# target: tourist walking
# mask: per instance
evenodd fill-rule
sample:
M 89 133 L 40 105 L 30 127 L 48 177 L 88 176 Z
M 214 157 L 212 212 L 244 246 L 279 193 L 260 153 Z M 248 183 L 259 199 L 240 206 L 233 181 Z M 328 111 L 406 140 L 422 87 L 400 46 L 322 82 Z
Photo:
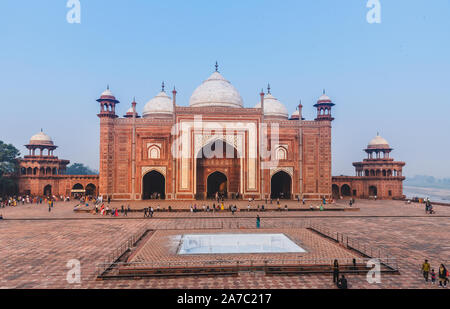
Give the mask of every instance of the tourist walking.
M 256 225 L 257 229 L 259 229 L 261 225 L 261 220 L 258 214 L 256 220 Z
M 434 269 L 432 269 L 431 272 L 431 281 L 433 285 L 436 283 L 436 274 Z
M 429 274 L 431 266 L 430 265 L 427 260 L 426 259 L 422 265 L 422 270 L 423 276 L 426 282 L 428 282 L 429 278 Z
M 334 260 L 333 269 L 333 283 L 337 284 L 339 279 L 339 264 L 337 259 Z
M 339 289 L 348 289 L 348 284 L 347 280 L 343 274 L 341 278 L 341 279 L 338 280 L 337 285 Z
M 448 279 L 448 272 L 446 268 L 443 264 L 441 264 L 439 270 L 439 275 L 438 273 L 439 279 L 439 283 L 440 287 L 446 287 Z

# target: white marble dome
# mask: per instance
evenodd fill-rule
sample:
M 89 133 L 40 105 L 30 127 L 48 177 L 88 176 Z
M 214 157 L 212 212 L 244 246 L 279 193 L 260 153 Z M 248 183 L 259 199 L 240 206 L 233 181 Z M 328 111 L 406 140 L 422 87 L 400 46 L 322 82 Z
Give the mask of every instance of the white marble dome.
M 289 114 L 287 108 L 278 100 L 271 94 L 266 94 L 264 98 L 264 115 L 270 117 L 288 118 Z M 260 102 L 254 107 L 257 108 L 261 108 L 261 102 Z
M 300 114 L 299 110 L 297 110 L 291 115 L 291 119 L 298 119 L 300 118 Z
M 241 96 L 234 86 L 218 72 L 214 72 L 211 76 L 200 85 L 193 93 L 190 99 L 189 107 L 222 107 L 243 108 L 243 100 Z
M 114 97 L 113 93 L 111 92 L 109 88 L 105 90 L 101 95 L 102 96 L 109 96 Z
M 319 97 L 318 101 L 320 102 L 324 101 L 331 102 L 331 98 L 329 96 L 324 93 L 324 94 Z
M 162 91 L 155 97 L 148 102 L 144 107 L 143 113 L 143 117 L 159 116 L 163 116 L 167 115 L 168 116 L 172 115 L 174 111 L 173 108 L 173 103 L 171 98 L 163 91 Z
M 388 149 L 390 148 L 389 144 L 387 140 L 378 135 L 370 141 L 368 145 L 368 148 L 371 149 Z
M 46 145 L 53 146 L 54 144 L 52 140 L 48 135 L 41 131 L 37 134 L 32 136 L 30 140 L 29 144 L 34 145 Z

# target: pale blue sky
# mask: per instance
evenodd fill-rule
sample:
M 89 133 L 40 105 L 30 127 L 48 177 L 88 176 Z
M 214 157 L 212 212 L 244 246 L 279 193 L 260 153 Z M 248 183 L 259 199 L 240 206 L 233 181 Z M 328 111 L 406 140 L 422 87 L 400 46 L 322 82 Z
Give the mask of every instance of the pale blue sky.
M 81 24 L 67 24 L 66 0 L 1 0 L 0 5 L 0 104 L 1 108 L 0 139 L 15 144 L 25 153 L 23 145 L 42 128 L 60 147 L 56 152 L 59 157 L 98 168 L 99 137 L 97 98 L 109 82 L 113 92 L 121 102 L 118 108 L 120 116 L 128 109 L 132 98 L 136 96 L 139 111 L 159 91 L 162 79 L 171 89 L 175 84 L 179 92 L 178 103 L 186 106 L 194 89 L 211 74 L 215 60 L 219 61 L 221 73 L 239 89 L 247 108 L 257 104 L 259 90 L 270 82 L 273 94 L 292 111 L 302 98 L 306 117 L 311 120 L 315 113 L 313 106 L 324 87 L 335 102 L 333 130 L 333 174 L 354 174 L 352 163 L 365 157 L 362 150 L 378 132 L 390 142 L 394 150 L 393 157 L 407 162 L 406 175 L 424 174 L 442 177 L 450 177 L 450 124 L 448 120 L 450 113 L 450 1 L 380 0 L 382 7 L 382 24 L 368 24 L 366 20 L 366 0 L 332 0 L 290 1 L 249 0 L 207 1 L 81 0 Z

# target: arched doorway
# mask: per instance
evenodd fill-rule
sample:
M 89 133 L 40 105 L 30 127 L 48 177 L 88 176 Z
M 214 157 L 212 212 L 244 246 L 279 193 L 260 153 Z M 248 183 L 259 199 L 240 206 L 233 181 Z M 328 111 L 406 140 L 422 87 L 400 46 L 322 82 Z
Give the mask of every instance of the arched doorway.
M 220 172 L 215 172 L 208 176 L 207 183 L 207 198 L 211 199 L 215 199 L 216 197 L 216 193 L 218 193 L 220 198 L 221 197 L 227 197 L 228 193 L 228 180 L 225 174 L 224 174 Z
M 160 173 L 156 171 L 152 171 L 148 173 L 143 177 L 143 189 L 142 198 L 143 200 L 156 199 L 165 199 L 165 177 Z
M 274 199 L 291 199 L 291 185 L 292 181 L 291 176 L 287 173 L 283 171 L 281 171 L 272 176 L 271 183 L 271 198 Z
M 51 196 L 52 194 L 52 187 L 51 185 L 47 185 L 44 187 L 43 194 L 45 196 Z
M 86 196 L 96 196 L 96 186 L 93 184 L 88 184 L 86 187 L 85 192 Z
M 378 195 L 377 188 L 376 186 L 370 186 L 369 189 L 369 197 L 374 197 Z
M 72 187 L 71 194 L 73 197 L 78 198 L 85 194 L 85 191 L 83 185 L 79 183 L 77 183 Z
M 349 185 L 346 184 L 341 187 L 341 196 L 345 198 L 346 197 L 351 197 L 351 189 Z
M 234 147 L 222 140 L 218 139 L 209 143 L 200 150 L 196 157 L 196 198 L 200 200 L 208 198 L 214 198 L 217 191 L 213 192 L 215 187 L 209 189 L 209 177 L 214 175 L 211 172 L 220 170 L 223 171 L 226 180 L 227 186 L 226 190 L 222 190 L 227 193 L 223 196 L 226 198 L 232 198 L 236 197 L 238 193 L 241 195 L 241 162 L 240 155 L 235 147 Z M 211 192 L 213 196 L 209 196 Z
M 332 186 L 332 191 L 333 199 L 337 200 L 338 199 L 340 198 L 340 190 L 338 185 L 334 184 Z

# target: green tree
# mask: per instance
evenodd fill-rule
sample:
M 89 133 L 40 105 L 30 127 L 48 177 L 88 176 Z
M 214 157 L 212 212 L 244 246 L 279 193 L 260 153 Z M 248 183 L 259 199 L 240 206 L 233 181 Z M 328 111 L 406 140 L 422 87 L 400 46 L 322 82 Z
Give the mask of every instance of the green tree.
M 66 172 L 67 175 L 95 175 L 99 173 L 95 170 L 93 170 L 83 164 L 79 163 L 75 163 L 67 167 Z
M 17 187 L 14 176 L 16 173 L 18 167 L 18 163 L 17 159 L 20 154 L 19 150 L 11 144 L 6 144 L 2 141 L 0 141 L 0 195 L 6 195 L 16 193 L 15 191 Z

